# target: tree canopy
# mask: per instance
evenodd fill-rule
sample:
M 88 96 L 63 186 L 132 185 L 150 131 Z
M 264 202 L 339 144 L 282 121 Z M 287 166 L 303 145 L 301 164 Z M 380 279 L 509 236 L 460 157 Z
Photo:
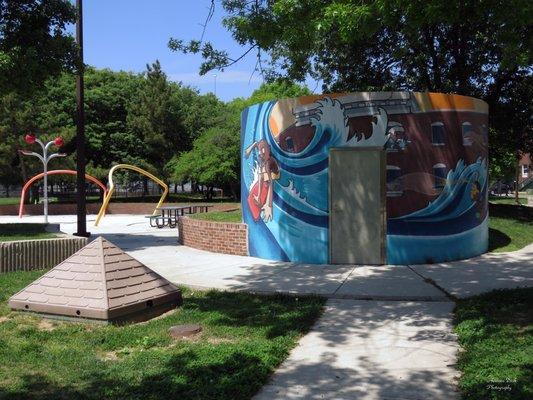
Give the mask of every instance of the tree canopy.
M 254 51 L 258 56 L 258 67 L 267 79 L 287 78 L 302 82 L 308 76 L 322 81 L 324 92 L 380 90 L 405 90 L 451 92 L 481 98 L 488 102 L 494 137 L 491 150 L 496 149 L 495 154 L 514 154 L 533 151 L 533 136 L 531 132 L 531 102 L 515 94 L 519 92 L 533 92 L 532 65 L 533 2 L 525 0 L 479 0 L 475 1 L 453 0 L 406 1 L 396 0 L 262 0 L 255 1 L 235 0 L 213 1 L 211 5 L 220 4 L 227 14 L 224 24 L 238 43 L 245 47 L 245 52 Z M 222 49 L 217 49 L 209 42 L 194 40 L 187 43 L 179 39 L 170 39 L 170 49 L 202 54 L 204 61 L 200 69 L 201 74 L 216 68 L 222 69 L 239 60 L 240 55 L 230 55 Z M 496 156 L 494 162 L 504 161 Z
M 25 92 L 31 92 L 37 90 L 51 76 L 56 76 L 66 70 L 73 70 L 77 64 L 77 48 L 73 37 L 65 31 L 66 25 L 76 22 L 76 9 L 69 0 L 0 0 L 0 92 L 5 93 L 10 91 Z
M 285 82 L 274 82 L 270 84 L 262 84 L 248 99 L 238 98 L 225 105 L 224 109 L 218 111 L 218 120 L 213 126 L 202 131 L 194 142 L 191 150 L 177 155 L 166 165 L 173 179 L 179 182 L 191 181 L 206 186 L 208 196 L 213 187 L 221 188 L 235 197 L 239 197 L 240 167 L 240 158 L 239 154 L 240 142 L 240 115 L 244 108 L 256 103 L 287 97 L 295 97 L 310 94 L 309 90 L 305 87 Z

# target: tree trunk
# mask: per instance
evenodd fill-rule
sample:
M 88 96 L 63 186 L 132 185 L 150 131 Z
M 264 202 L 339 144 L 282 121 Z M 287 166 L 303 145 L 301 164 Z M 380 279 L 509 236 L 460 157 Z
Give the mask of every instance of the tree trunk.
M 27 181 L 27 175 L 25 166 L 23 158 L 21 154 L 22 153 L 18 153 L 22 178 L 23 182 L 22 183 L 23 186 Z M 30 193 L 27 192 L 24 201 L 24 203 L 28 204 L 30 197 Z
M 148 195 L 148 182 L 147 178 L 143 178 L 143 197 L 147 195 Z
M 515 176 L 516 180 L 515 189 L 515 200 L 516 204 L 520 205 L 519 198 L 519 186 L 520 170 L 520 166 L 519 162 L 520 158 L 520 154 L 521 153 L 517 152 L 516 172 Z

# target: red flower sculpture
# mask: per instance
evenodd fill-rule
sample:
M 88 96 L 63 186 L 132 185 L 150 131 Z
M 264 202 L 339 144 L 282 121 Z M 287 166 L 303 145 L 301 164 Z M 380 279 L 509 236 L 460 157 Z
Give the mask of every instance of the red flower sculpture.
M 25 134 L 25 139 L 26 143 L 31 144 L 35 143 L 36 139 L 36 138 L 35 134 L 27 134 L 26 136 Z

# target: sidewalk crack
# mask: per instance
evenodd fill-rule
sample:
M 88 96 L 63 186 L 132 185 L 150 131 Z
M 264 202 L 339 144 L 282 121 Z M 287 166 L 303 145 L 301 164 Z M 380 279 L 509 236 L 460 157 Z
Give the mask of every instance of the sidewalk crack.
M 455 302 L 459 299 L 454 295 L 452 294 L 447 291 L 435 281 L 433 279 L 429 278 L 426 277 L 419 273 L 409 265 L 407 265 L 407 269 L 408 268 L 414 273 L 418 276 L 426 283 L 431 285 L 441 292 L 449 299 L 454 302 Z
M 339 285 L 331 295 L 332 296 L 334 296 L 346 282 L 350 277 L 357 267 L 357 266 L 354 265 L 354 266 L 347 276 L 346 277 Z

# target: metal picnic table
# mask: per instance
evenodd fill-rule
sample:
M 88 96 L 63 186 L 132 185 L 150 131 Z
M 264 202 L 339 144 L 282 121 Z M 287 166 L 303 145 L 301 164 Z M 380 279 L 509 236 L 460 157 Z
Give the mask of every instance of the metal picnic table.
M 214 207 L 211 205 L 181 205 L 179 206 L 161 206 L 156 209 L 161 212 L 161 215 L 156 215 L 150 216 L 150 226 L 160 228 L 162 228 L 167 225 L 171 228 L 175 228 L 177 224 L 178 216 L 184 216 L 186 212 L 190 214 L 198 212 L 208 212 L 209 208 Z

